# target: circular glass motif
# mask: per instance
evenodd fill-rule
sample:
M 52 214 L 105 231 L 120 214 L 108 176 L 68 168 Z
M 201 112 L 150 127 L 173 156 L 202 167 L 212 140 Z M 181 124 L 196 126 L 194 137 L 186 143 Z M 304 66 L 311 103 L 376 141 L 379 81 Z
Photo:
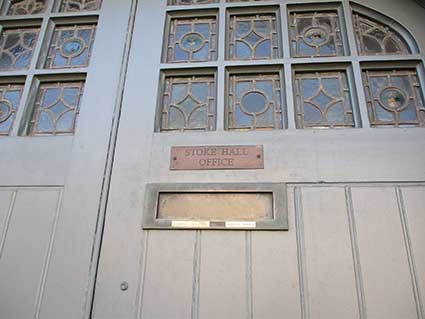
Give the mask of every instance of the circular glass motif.
M 329 34 L 325 28 L 321 27 L 312 27 L 307 29 L 304 33 L 303 38 L 306 43 L 311 46 L 321 46 L 327 43 L 329 39 Z
M 62 54 L 66 57 L 74 57 L 79 55 L 84 49 L 85 45 L 84 43 L 81 39 L 77 38 L 72 38 L 67 40 L 62 44 L 61 48 Z
M 181 46 L 185 49 L 189 51 L 194 51 L 198 50 L 203 47 L 204 43 L 204 39 L 201 34 L 195 33 L 189 33 L 184 36 L 181 40 Z
M 6 101 L 2 100 L 4 101 L 0 101 L 0 122 L 6 121 L 9 117 L 12 111 L 12 107 L 10 104 L 10 102 Z
M 398 88 L 392 87 L 390 87 L 383 90 L 380 95 L 380 100 L 384 107 L 390 110 L 400 110 L 406 107 L 408 100 L 408 99 L 406 95 L 403 91 Z
M 266 97 L 262 94 L 258 92 L 249 92 L 243 96 L 242 101 L 241 100 L 242 107 L 247 113 L 256 114 L 261 113 L 266 110 L 267 106 L 267 101 Z

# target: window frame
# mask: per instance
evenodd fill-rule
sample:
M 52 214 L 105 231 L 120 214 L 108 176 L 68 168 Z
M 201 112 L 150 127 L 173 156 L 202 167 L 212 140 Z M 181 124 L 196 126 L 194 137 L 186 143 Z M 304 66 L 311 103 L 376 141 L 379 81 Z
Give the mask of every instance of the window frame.
M 34 110 L 36 97 L 40 83 L 49 82 L 85 81 L 90 69 L 92 60 L 87 66 L 71 68 L 57 68 L 51 69 L 45 68 L 46 59 L 48 55 L 55 26 L 84 24 L 88 23 L 97 25 L 103 8 L 95 11 L 65 12 L 59 12 L 62 0 L 47 0 L 46 7 L 43 13 L 31 15 L 21 15 L 11 16 L 7 15 L 7 10 L 8 4 L 6 0 L 1 3 L 0 28 L 0 34 L 4 29 L 24 27 L 36 27 L 40 28 L 38 37 L 28 69 L 16 70 L 0 71 L 1 84 L 8 80 L 24 79 L 24 87 L 20 104 L 18 110 L 15 115 L 14 123 L 8 137 L 34 137 L 29 131 L 31 116 Z M 71 133 L 57 134 L 50 134 L 42 135 L 45 137 L 62 136 L 74 136 L 78 127 Z M 96 35 L 91 49 L 94 50 L 96 43 Z M 80 109 L 84 102 L 84 94 L 80 102 Z M 2 139 L 7 136 L 1 136 Z
M 161 71 L 168 69 L 204 68 L 209 67 L 215 68 L 217 72 L 217 102 L 216 131 L 227 131 L 226 99 L 227 95 L 227 74 L 232 68 L 241 67 L 257 68 L 267 66 L 276 66 L 282 68 L 283 83 L 282 92 L 284 96 L 283 110 L 286 116 L 283 130 L 287 129 L 291 130 L 300 129 L 297 125 L 296 105 L 294 99 L 294 70 L 308 68 L 313 64 L 320 69 L 326 68 L 331 64 L 348 66 L 347 73 L 355 117 L 356 126 L 352 128 L 342 127 L 332 129 L 380 128 L 370 125 L 362 75 L 362 64 L 367 63 L 374 63 L 378 65 L 387 61 L 394 61 L 408 64 L 414 62 L 423 94 L 425 87 L 424 57 L 419 53 L 419 48 L 417 43 L 406 27 L 390 18 L 362 5 L 343 0 L 326 3 L 316 3 L 304 0 L 282 2 L 277 0 L 229 2 L 221 0 L 219 2 L 207 4 L 180 5 L 166 5 L 165 14 L 169 13 L 190 12 L 194 13 L 210 10 L 218 11 L 218 26 L 217 30 L 218 46 L 218 54 L 217 61 L 189 63 L 180 63 L 176 65 L 164 62 L 160 64 Z M 282 57 L 274 59 L 230 60 L 228 56 L 228 34 L 227 30 L 229 17 L 234 12 L 248 13 L 257 10 L 269 12 L 275 8 L 278 13 L 277 19 L 279 27 Z M 290 12 L 297 11 L 330 11 L 337 11 L 341 32 L 341 36 L 345 52 L 345 56 L 308 58 L 297 58 L 292 56 L 290 33 Z M 356 39 L 354 33 L 353 12 L 370 17 L 381 23 L 389 23 L 404 38 L 413 53 L 406 55 L 382 55 L 364 56 L 358 53 Z

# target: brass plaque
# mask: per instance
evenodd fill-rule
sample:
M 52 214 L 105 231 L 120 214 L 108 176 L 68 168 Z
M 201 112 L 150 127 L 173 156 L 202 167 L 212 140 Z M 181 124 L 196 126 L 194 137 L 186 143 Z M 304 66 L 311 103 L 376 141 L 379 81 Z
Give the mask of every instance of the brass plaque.
M 171 147 L 171 159 L 170 170 L 221 170 L 244 169 L 264 169 L 263 146 L 259 145 L 255 146 L 191 146 Z

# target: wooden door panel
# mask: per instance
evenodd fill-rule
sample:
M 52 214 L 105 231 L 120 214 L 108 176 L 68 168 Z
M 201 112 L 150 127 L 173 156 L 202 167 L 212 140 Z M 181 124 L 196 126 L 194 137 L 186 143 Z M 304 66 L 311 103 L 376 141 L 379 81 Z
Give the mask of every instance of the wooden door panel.
M 419 225 L 411 228 L 411 248 L 405 239 L 405 227 L 401 222 L 396 188 L 401 187 L 406 203 L 406 215 L 410 223 L 414 223 L 420 214 L 419 193 L 404 193 L 412 184 L 424 190 L 425 139 L 422 128 L 370 128 L 368 109 L 363 90 L 362 67 L 377 57 L 361 57 L 356 54 L 356 40 L 352 32 L 347 32 L 346 44 L 353 48 L 344 56 L 335 58 L 297 59 L 291 57 L 287 10 L 288 6 L 303 7 L 276 1 L 267 3 L 230 1 L 213 1 L 193 6 L 167 6 L 167 0 L 141 0 L 134 12 L 135 22 L 114 160 L 93 315 L 95 319 L 128 318 L 181 318 L 204 319 L 229 318 L 366 318 L 375 319 L 400 317 L 409 319 L 416 315 L 415 286 L 423 288 L 423 269 L 417 265 L 417 277 L 412 281 L 412 263 L 408 253 L 409 247 L 415 254 L 415 263 L 423 261 L 422 253 L 416 253 L 424 244 Z M 289 232 L 143 230 L 142 225 L 146 185 L 150 183 L 269 183 L 288 183 Z M 292 83 L 293 71 L 304 66 L 310 70 L 321 64 L 331 67 L 334 62 L 339 66 L 349 64 L 353 77 L 350 87 L 361 118 L 356 129 L 297 129 L 296 111 Z M 226 71 L 255 65 L 261 69 L 266 63 L 283 69 L 287 127 L 281 130 L 265 131 L 226 131 Z M 212 132 L 158 132 L 162 92 L 161 74 L 178 72 L 180 68 L 198 75 L 207 69 L 216 72 L 217 96 L 216 130 Z M 226 14 L 252 6 L 279 6 L 284 46 L 283 59 L 266 61 L 239 61 L 226 59 Z M 218 61 L 172 64 L 161 60 L 167 16 L 188 15 L 208 7 L 207 14 L 218 13 Z M 199 171 L 170 171 L 170 148 L 174 146 L 217 145 L 242 145 L 264 145 L 265 170 Z M 406 14 L 397 0 L 383 2 L 361 0 L 364 4 L 393 13 L 403 22 L 419 25 L 424 16 L 411 6 Z M 344 20 L 351 21 L 350 1 L 345 0 L 340 3 L 344 9 Z M 120 282 L 129 282 L 128 290 L 120 291 Z M 415 36 L 423 38 L 423 31 L 414 30 Z M 415 62 L 424 58 L 418 55 Z M 384 57 L 387 62 L 393 57 Z
M 190 318 L 192 310 L 191 306 L 194 270 L 196 267 L 194 264 L 195 257 L 196 233 L 193 231 L 182 232 L 178 233 L 172 232 L 165 234 L 159 231 L 153 231 L 149 233 L 147 241 L 147 252 L 145 263 L 143 291 L 143 304 L 141 316 L 145 318 Z
M 405 222 L 405 232 L 406 240 L 409 244 L 409 255 L 411 266 L 411 270 L 413 277 L 415 298 L 417 299 L 418 312 L 422 311 L 425 304 L 425 251 L 424 247 L 425 239 L 425 187 L 402 187 L 398 189 L 400 198 L 400 207 L 404 224 Z
M 3 252 L 0 256 L 0 317 L 15 318 L 87 318 L 90 314 L 105 201 L 105 175 L 113 125 L 120 102 L 123 78 L 123 56 L 128 42 L 127 36 L 132 0 L 103 0 L 101 11 L 59 13 L 56 7 L 61 1 L 48 0 L 45 12 L 35 17 L 29 14 L 16 17 L 6 16 L 3 11 L 0 18 L 2 27 L 13 21 L 15 25 L 37 24 L 41 30 L 31 66 L 28 70 L 0 71 L 3 82 L 12 77 L 26 83 L 19 110 L 16 115 L 15 124 L 9 136 L 0 136 L 0 236 L 6 234 Z M 31 97 L 37 95 L 36 83 L 40 81 L 55 82 L 74 81 L 75 77 L 85 81 L 75 132 L 64 135 L 29 136 L 25 129 L 31 116 L 34 105 Z M 97 27 L 90 64 L 87 68 L 47 69 L 37 61 L 47 54 L 49 33 L 57 25 L 78 25 L 93 22 Z M 9 191 L 3 189 L 10 189 L 16 196 L 15 205 L 10 214 L 9 228 L 5 227 L 5 213 L 7 219 L 9 200 Z M 59 190 L 61 194 L 61 208 L 56 212 Z M 51 224 L 57 213 L 58 217 L 53 233 Z M 7 1 L 1 1 L 2 10 Z
M 360 313 L 371 318 L 416 318 L 419 301 L 414 297 L 421 295 L 423 287 L 422 251 L 418 248 L 423 242 L 420 228 L 422 224 L 421 204 L 425 188 L 424 184 L 416 186 L 389 184 L 374 185 L 360 184 L 317 184 L 299 185 L 293 184 L 288 189 L 288 197 L 290 228 L 289 232 L 213 231 L 146 231 L 146 253 L 141 267 L 138 310 L 142 317 L 161 319 L 171 316 L 205 318 L 229 317 L 236 318 L 278 318 L 283 312 L 295 319 L 305 316 L 329 318 L 358 318 Z M 402 224 L 399 191 L 402 195 L 408 223 Z M 411 241 L 407 242 L 403 232 L 409 232 Z M 413 252 L 414 258 L 408 257 L 408 251 Z M 419 221 L 417 226 L 412 223 L 411 219 Z
M 353 208 L 358 244 L 365 301 L 368 318 L 417 318 L 416 308 L 412 285 L 412 280 L 400 216 L 399 205 L 397 199 L 395 187 L 372 187 L 352 188 Z
M 347 209 L 347 201 L 344 187 L 302 187 L 296 189 L 296 196 L 299 196 L 297 211 L 299 242 L 299 247 L 303 252 L 299 261 L 305 274 L 304 284 L 308 291 L 305 297 L 308 304 L 307 311 L 311 314 L 323 318 L 358 318 L 356 284 L 350 235 L 350 228 Z
M 301 318 L 301 309 L 299 300 L 300 294 L 298 271 L 298 264 L 297 237 L 294 231 L 288 232 L 253 232 L 248 236 L 252 236 L 252 248 L 251 252 L 252 268 L 252 313 L 254 318 L 279 318 L 283 312 L 290 318 Z M 288 189 L 289 225 L 289 229 L 295 229 L 294 190 L 292 187 Z
M 228 318 L 246 318 L 247 311 L 249 311 L 249 300 L 246 296 L 250 289 L 247 274 L 247 262 L 250 258 L 248 254 L 247 239 L 247 233 L 241 232 L 216 232 L 203 232 L 201 236 L 200 275 L 199 298 L 198 303 L 195 307 L 199 306 L 199 318 L 211 319 L 219 317 Z
M 0 280 L 2 288 L 0 290 L 0 314 L 6 314 L 10 318 L 34 318 L 38 317 L 41 305 L 41 299 L 45 284 L 52 245 L 55 237 L 56 224 L 58 216 L 62 190 L 53 188 L 43 188 L 31 189 L 21 188 L 10 190 L 0 190 L 0 197 L 6 195 L 9 200 L 5 201 L 10 207 L 3 230 L 3 242 L 0 242 Z

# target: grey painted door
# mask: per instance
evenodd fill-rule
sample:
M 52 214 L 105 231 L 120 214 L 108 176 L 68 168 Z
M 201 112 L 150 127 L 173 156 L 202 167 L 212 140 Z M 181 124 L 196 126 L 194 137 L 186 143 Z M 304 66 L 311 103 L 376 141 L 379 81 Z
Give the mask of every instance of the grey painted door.
M 343 56 L 295 59 L 291 57 L 287 9 L 300 10 L 295 4 L 308 1 L 267 1 L 259 5 L 279 7 L 282 32 L 283 56 L 271 61 L 230 61 L 225 58 L 225 36 L 227 13 L 230 8 L 258 6 L 258 2 L 246 3 L 221 2 L 194 6 L 167 6 L 165 0 L 140 0 L 135 10 L 135 21 L 116 147 L 92 317 L 99 319 L 126 318 L 160 319 L 165 318 L 272 318 L 395 318 L 419 319 L 424 317 L 425 275 L 424 235 L 425 177 L 425 134 L 423 128 L 371 127 L 363 84 L 362 69 L 379 65 L 415 65 L 420 74 L 423 55 L 364 57 L 357 53 L 349 1 L 335 2 L 342 5 L 341 18 L 348 27 L 345 42 L 351 52 Z M 145 188 L 147 183 L 271 183 L 287 183 L 288 189 L 289 232 L 182 230 L 142 230 Z M 253 66 L 261 69 L 271 65 L 281 67 L 285 82 L 286 125 L 284 129 L 264 131 L 248 131 L 226 130 L 226 71 L 235 66 Z M 358 111 L 356 127 L 343 129 L 297 129 L 292 81 L 297 67 L 313 69 L 312 62 L 330 68 L 329 63 L 347 66 L 352 75 L 350 87 Z M 161 73 L 184 68 L 195 73 L 202 69 L 215 70 L 217 85 L 216 127 L 214 131 L 200 132 L 159 132 L 157 110 L 161 100 Z M 190 64 L 166 63 L 161 58 L 167 14 L 207 8 L 218 14 L 218 60 Z M 265 170 L 223 171 L 170 171 L 170 148 L 175 145 L 264 145 Z M 421 52 L 425 51 L 424 11 L 415 2 L 391 0 L 357 1 L 394 18 L 407 27 L 416 39 Z
M 11 1 L 2 1 L 3 12 L 0 18 L 3 31 L 30 26 L 39 29 L 39 39 L 36 43 L 32 61 L 28 69 L 7 72 L 3 66 L 0 75 L 2 85 L 10 81 L 22 85 L 23 91 L 20 105 L 13 128 L 7 137 L 0 135 L 0 318 L 87 318 L 90 312 L 93 281 L 97 263 L 98 227 L 104 189 L 104 175 L 115 108 L 120 90 L 119 86 L 131 3 L 127 1 L 104 0 L 101 11 L 58 12 L 60 1 L 37 1 L 46 5 L 43 13 L 14 16 L 7 7 Z M 26 131 L 30 114 L 33 109 L 32 92 L 40 88 L 47 82 L 61 83 L 75 79 L 86 81 L 74 134 L 31 134 Z M 52 29 L 85 25 L 95 23 L 97 29 L 89 67 L 49 68 L 43 66 L 44 58 L 48 53 L 49 39 Z M 4 111 L 2 107 L 1 115 L 3 124 Z

